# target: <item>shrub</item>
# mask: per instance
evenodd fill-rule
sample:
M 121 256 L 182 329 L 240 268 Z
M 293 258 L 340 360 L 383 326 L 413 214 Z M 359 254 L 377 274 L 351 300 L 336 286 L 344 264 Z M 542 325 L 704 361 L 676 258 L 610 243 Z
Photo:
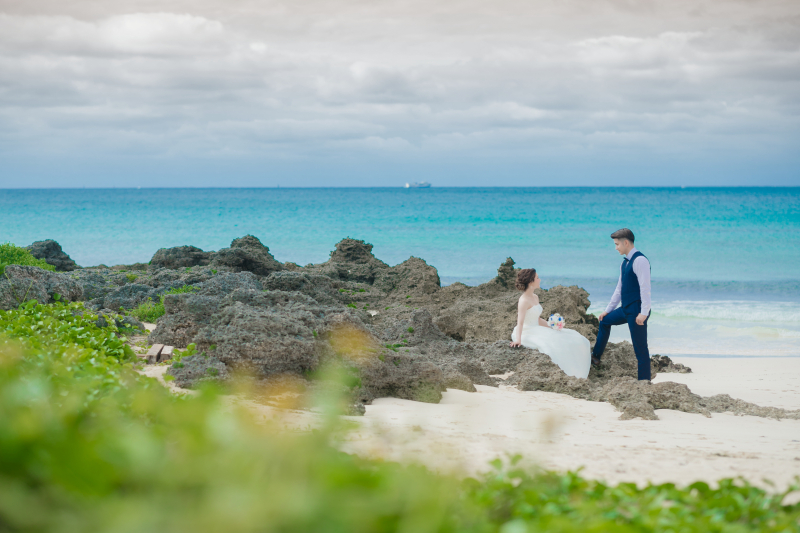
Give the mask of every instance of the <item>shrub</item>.
M 199 289 L 194 286 L 186 285 L 181 287 L 171 289 L 159 297 L 159 301 L 155 302 L 150 298 L 135 308 L 129 311 L 129 314 L 133 316 L 142 322 L 155 323 L 159 318 L 165 314 L 164 301 L 164 296 L 171 294 L 182 294 L 195 292 Z
M 0 244 L 0 275 L 4 275 L 6 266 L 13 265 L 34 266 L 51 271 L 55 271 L 55 266 L 48 264 L 45 260 L 35 258 L 28 250 L 10 243 Z
M 165 310 L 162 296 L 157 303 L 150 298 L 135 308 L 129 311 L 129 314 L 133 316 L 142 322 L 155 323 L 159 318 L 165 314 Z
M 782 506 L 786 493 L 768 493 L 741 480 L 721 480 L 717 489 L 699 482 L 682 489 L 671 484 L 639 486 L 629 482 L 613 486 L 583 478 L 577 473 L 528 472 L 519 467 L 519 457 L 494 462 L 490 473 L 466 479 L 432 473 L 425 468 L 364 459 L 336 451 L 336 418 L 331 418 L 314 432 L 278 431 L 207 387 L 196 396 L 175 397 L 153 379 L 137 375 L 114 327 L 98 328 L 81 304 L 28 305 L 0 314 L 0 526 L 3 531 L 80 532 L 190 531 L 194 533 L 284 532 L 293 531 L 338 532 L 503 533 L 519 531 L 598 532 L 761 532 L 798 531 L 800 504 Z

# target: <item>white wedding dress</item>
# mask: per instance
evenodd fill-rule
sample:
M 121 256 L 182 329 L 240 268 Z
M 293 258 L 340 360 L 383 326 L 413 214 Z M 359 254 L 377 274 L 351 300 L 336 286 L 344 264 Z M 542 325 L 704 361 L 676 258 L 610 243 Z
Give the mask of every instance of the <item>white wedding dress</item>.
M 541 305 L 536 305 L 527 311 L 524 320 L 521 341 L 523 346 L 537 350 L 549 356 L 567 375 L 582 378 L 587 378 L 591 366 L 590 343 L 586 338 L 576 331 L 568 329 L 556 330 L 540 325 L 538 320 L 543 309 Z M 517 341 L 517 327 L 515 326 L 512 335 L 512 341 Z

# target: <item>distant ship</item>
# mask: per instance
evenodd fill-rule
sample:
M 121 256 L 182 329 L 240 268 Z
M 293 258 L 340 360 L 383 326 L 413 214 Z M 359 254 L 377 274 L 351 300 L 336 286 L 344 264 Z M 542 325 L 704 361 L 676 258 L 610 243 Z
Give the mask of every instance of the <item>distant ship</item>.
M 405 188 L 430 188 L 431 184 L 427 182 L 424 181 L 422 182 L 405 183 Z

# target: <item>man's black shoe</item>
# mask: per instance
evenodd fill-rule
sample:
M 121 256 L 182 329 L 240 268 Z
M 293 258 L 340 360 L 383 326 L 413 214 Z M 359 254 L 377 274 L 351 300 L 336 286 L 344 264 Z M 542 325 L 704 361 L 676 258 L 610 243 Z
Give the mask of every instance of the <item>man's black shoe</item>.
M 596 366 L 600 366 L 601 362 L 602 361 L 598 358 L 594 356 L 592 356 L 591 359 L 591 364 Z

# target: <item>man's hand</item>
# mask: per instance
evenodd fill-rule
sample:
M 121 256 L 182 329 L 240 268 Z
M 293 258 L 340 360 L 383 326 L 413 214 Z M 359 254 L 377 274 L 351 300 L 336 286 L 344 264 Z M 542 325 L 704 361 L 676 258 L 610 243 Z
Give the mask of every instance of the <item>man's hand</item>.
M 604 311 L 599 316 L 599 320 L 602 321 L 603 319 L 608 313 Z
M 641 326 L 644 325 L 644 324 L 648 317 L 646 315 L 639 313 L 636 319 L 636 323 Z

